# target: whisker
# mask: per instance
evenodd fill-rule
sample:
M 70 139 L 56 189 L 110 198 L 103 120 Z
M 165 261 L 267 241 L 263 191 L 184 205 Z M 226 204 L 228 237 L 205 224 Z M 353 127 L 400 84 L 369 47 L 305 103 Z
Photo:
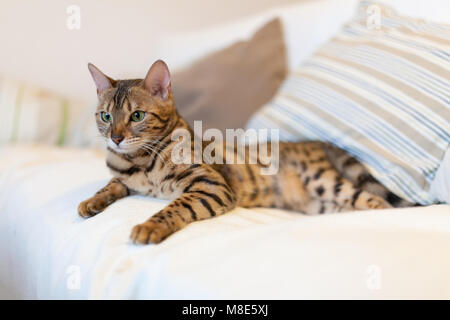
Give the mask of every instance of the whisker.
M 161 161 L 163 161 L 165 163 L 166 161 L 158 151 L 147 145 L 143 145 L 143 147 L 147 152 L 150 151 L 151 151 L 156 154 L 155 155 L 160 157 Z
M 155 156 L 157 156 L 165 163 L 166 161 L 160 151 L 164 147 L 165 147 L 169 144 L 161 141 L 155 140 L 159 137 L 167 137 L 165 136 L 152 136 L 151 138 L 133 137 L 124 140 L 123 147 L 126 148 L 132 148 L 138 146 L 145 152 L 150 155 L 151 153 L 155 153 Z M 99 135 L 106 140 L 109 138 Z

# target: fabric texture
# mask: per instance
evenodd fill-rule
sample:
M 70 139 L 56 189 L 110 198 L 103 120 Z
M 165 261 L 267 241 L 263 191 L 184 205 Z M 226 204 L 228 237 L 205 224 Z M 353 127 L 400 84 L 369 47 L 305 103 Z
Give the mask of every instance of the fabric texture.
M 185 70 L 175 73 L 172 78 L 172 86 L 176 105 L 180 114 L 192 125 L 194 120 L 203 120 L 203 129 L 216 128 L 223 130 L 227 129 L 242 128 L 253 113 L 273 97 L 286 75 L 287 66 L 282 27 L 280 19 L 274 19 L 258 30 L 250 40 L 238 42 L 229 47 L 201 59 Z
M 329 141 L 346 150 L 363 162 L 374 176 L 393 192 L 409 201 L 428 204 L 438 200 L 428 191 L 450 142 L 450 26 L 400 16 L 388 7 L 363 0 L 354 19 L 345 26 L 341 32 L 321 48 L 309 59 L 289 75 L 274 99 L 266 105 L 250 120 L 248 127 L 259 128 L 280 128 L 280 137 L 287 140 L 314 139 Z
M 88 219 L 77 217 L 77 205 L 103 187 L 111 177 L 101 153 L 48 147 L 0 147 L 0 290 L 15 298 L 42 299 L 260 299 L 372 299 L 405 298 L 450 299 L 450 260 L 448 256 L 450 240 L 450 206 L 442 205 L 427 207 L 358 212 L 313 216 L 273 209 L 250 209 L 238 208 L 222 216 L 194 223 L 176 233 L 160 244 L 144 246 L 131 244 L 129 240 L 130 231 L 135 224 L 143 222 L 166 205 L 167 201 L 141 196 L 132 196 L 116 202 L 99 215 Z

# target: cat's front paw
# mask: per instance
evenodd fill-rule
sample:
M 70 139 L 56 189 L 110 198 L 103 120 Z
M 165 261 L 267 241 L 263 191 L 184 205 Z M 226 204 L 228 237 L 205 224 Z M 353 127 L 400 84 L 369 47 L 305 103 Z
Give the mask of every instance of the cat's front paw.
M 372 197 L 368 199 L 367 204 L 368 209 L 384 209 L 393 208 L 387 201 L 380 197 Z
M 86 218 L 91 217 L 99 213 L 104 210 L 105 206 L 104 205 L 100 200 L 95 197 L 94 197 L 80 203 L 78 207 L 78 213 L 80 217 Z
M 152 243 L 157 244 L 163 240 L 172 233 L 167 224 L 163 222 L 157 222 L 149 220 L 144 223 L 135 226 L 132 231 L 130 239 L 135 243 L 142 244 L 147 244 Z

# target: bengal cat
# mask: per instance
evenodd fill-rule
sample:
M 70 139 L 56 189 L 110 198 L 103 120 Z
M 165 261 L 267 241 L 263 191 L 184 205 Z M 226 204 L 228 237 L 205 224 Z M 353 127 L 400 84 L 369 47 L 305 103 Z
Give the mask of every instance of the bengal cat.
M 276 175 L 262 175 L 259 170 L 263 164 L 174 164 L 171 154 L 176 142 L 170 138 L 175 129 L 192 130 L 176 111 L 171 90 L 169 69 L 163 61 L 158 60 L 151 66 L 144 80 L 114 80 L 105 75 L 91 63 L 88 67 L 96 85 L 99 102 L 96 114 L 98 129 L 107 142 L 106 164 L 114 176 L 109 183 L 92 197 L 79 204 L 78 212 L 81 217 L 90 217 L 99 213 L 115 201 L 133 194 L 141 194 L 171 200 L 166 207 L 141 224 L 135 226 L 131 233 L 132 242 L 143 244 L 157 243 L 194 221 L 211 218 L 225 213 L 236 207 L 267 207 L 280 208 L 302 212 L 306 214 L 318 214 L 341 211 L 390 208 L 390 204 L 380 196 L 389 196 L 385 188 L 372 179 L 360 164 L 340 150 L 321 142 L 279 143 L 279 169 Z M 368 183 L 376 186 L 371 194 L 363 189 Z M 350 169 L 348 174 L 340 174 L 336 167 L 344 172 Z M 329 161 L 329 156 L 337 161 L 334 165 Z M 390 194 L 391 200 L 401 202 Z

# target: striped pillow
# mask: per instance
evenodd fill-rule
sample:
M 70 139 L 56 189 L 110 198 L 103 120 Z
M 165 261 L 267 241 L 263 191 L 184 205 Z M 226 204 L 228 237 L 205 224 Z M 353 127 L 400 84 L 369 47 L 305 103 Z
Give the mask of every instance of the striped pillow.
M 290 74 L 273 100 L 259 111 L 248 123 L 249 128 L 280 128 L 280 137 L 287 140 L 314 139 L 329 141 L 346 150 L 363 162 L 374 176 L 394 193 L 410 201 L 425 204 L 433 203 L 437 199 L 429 191 L 430 186 L 449 146 L 450 138 L 450 26 L 426 22 L 397 15 L 392 9 L 363 0 L 360 5 L 356 16 L 340 33 L 317 51 L 312 57 Z M 380 13 L 378 21 L 372 15 Z
M 1 76 L 0 81 L 0 145 L 8 143 L 37 143 L 77 146 L 91 146 L 101 142 L 101 140 L 89 138 L 98 135 L 92 115 L 94 111 L 86 103 L 66 98 L 60 95 L 7 78 Z

